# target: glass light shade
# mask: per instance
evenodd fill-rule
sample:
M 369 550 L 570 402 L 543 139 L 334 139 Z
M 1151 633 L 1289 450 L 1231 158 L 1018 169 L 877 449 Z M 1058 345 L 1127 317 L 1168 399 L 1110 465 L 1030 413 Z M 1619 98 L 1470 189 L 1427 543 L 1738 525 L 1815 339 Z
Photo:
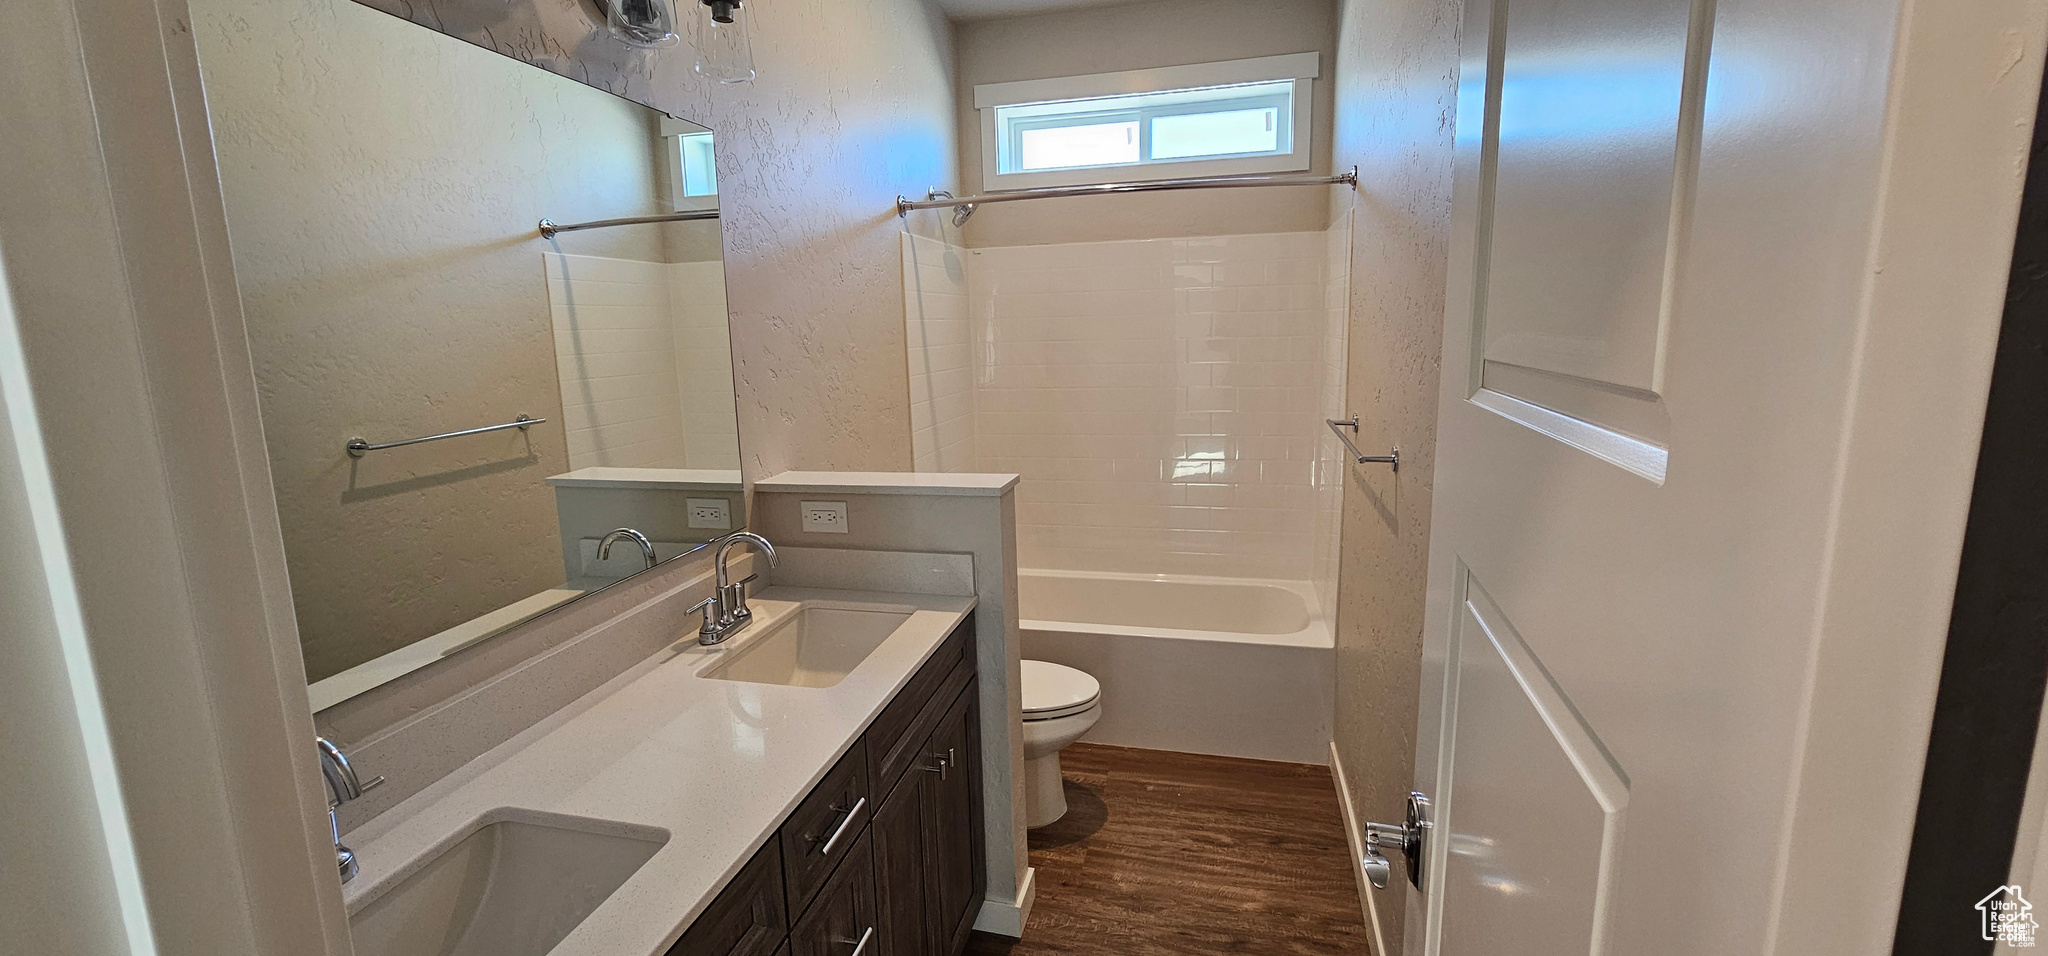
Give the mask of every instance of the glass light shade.
M 621 40 L 630 45 L 645 48 L 663 48 L 675 46 L 681 39 L 675 29 L 676 23 L 670 0 L 610 0 L 607 4 L 607 19 L 610 31 Z
M 717 3 L 692 0 L 698 7 L 695 38 L 697 52 L 695 72 L 719 83 L 731 84 L 751 82 L 756 75 L 747 22 L 740 3 L 721 0 Z M 728 17 L 730 22 L 721 22 L 720 16 Z

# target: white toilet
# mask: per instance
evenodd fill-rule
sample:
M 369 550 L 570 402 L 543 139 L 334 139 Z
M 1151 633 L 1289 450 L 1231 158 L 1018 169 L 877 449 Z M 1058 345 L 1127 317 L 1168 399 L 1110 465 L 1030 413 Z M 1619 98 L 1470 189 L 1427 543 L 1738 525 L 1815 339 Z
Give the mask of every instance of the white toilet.
M 1021 669 L 1023 746 L 1027 828 L 1039 828 L 1059 820 L 1067 810 L 1060 772 L 1059 752 L 1091 729 L 1101 716 L 1100 684 L 1093 676 L 1073 668 L 1044 661 L 1022 660 Z

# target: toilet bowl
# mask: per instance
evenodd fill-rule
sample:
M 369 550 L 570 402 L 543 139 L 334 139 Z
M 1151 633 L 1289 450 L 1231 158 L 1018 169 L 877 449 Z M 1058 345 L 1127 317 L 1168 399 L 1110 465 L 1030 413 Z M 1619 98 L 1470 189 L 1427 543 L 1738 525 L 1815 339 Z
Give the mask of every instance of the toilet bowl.
M 1059 752 L 1085 734 L 1101 716 L 1100 684 L 1095 678 L 1080 670 L 1049 662 L 1026 660 L 1021 662 L 1022 728 L 1027 828 L 1036 828 L 1052 824 L 1065 814 L 1067 807 L 1060 773 Z

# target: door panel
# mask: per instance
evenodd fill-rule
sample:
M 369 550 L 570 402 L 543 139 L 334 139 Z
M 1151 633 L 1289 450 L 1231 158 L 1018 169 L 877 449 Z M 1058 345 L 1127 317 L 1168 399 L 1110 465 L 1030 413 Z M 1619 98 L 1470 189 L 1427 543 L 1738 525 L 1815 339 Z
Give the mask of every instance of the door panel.
M 1691 4 L 1688 0 L 1507 0 L 1498 94 L 1485 345 L 1486 359 L 1654 394 L 1661 385 L 1667 307 L 1666 264 L 1670 250 Z
M 1913 84 L 2008 85 L 1989 67 L 1993 36 L 2028 37 L 2027 58 L 2040 53 L 2039 30 L 2001 27 L 1975 3 L 1915 13 L 1915 42 L 1977 17 L 1969 41 L 1932 48 L 1915 71 L 1894 65 L 1903 0 L 1466 0 L 1463 16 L 1442 374 L 1433 475 L 1399 475 L 1431 496 L 1432 524 L 1414 787 L 1433 797 L 1439 832 L 1422 890 L 1405 896 L 1410 955 L 1656 953 L 1665 956 L 1876 953 L 1890 937 L 1885 905 L 1911 824 L 1919 733 L 1909 713 L 1932 689 L 1969 480 L 1968 452 L 1920 451 L 1981 429 L 1981 403 L 1956 399 L 1982 378 L 2005 272 L 1980 269 L 1992 201 L 1971 191 L 1990 176 L 2016 174 L 2022 150 L 1998 167 L 2000 143 L 2022 141 L 2038 88 L 2011 98 L 2019 113 L 1980 116 L 1965 137 L 1922 135 L 1913 180 L 1901 180 L 1899 109 L 1942 120 L 1985 100 L 1976 94 L 1916 99 Z M 1968 216 L 1945 211 L 1951 194 L 1976 203 Z M 1983 289 L 1949 277 L 1991 274 Z M 1824 866 L 1837 858 L 1890 865 Z
M 1447 731 L 1450 774 L 1438 793 L 1452 797 L 1456 812 L 1440 814 L 1437 826 L 1444 906 L 1459 917 L 1445 923 L 1441 953 L 1460 956 L 1514 953 L 1530 956 L 1599 953 L 1628 794 L 1625 779 L 1566 697 L 1480 588 L 1468 581 L 1452 659 L 1454 711 Z
M 874 815 L 871 827 L 878 894 L 878 956 L 927 956 L 929 951 L 927 918 L 924 805 L 925 788 L 920 773 L 913 771 L 888 797 Z
M 1474 400 L 1495 412 L 1659 482 L 1664 476 L 1670 424 L 1663 393 L 1678 274 L 1694 183 L 1710 27 L 1705 0 L 1502 0 L 1506 32 L 1495 52 L 1493 109 L 1483 114 L 1486 202 L 1475 252 L 1484 293 L 1474 296 Z
M 931 761 L 945 760 L 945 772 L 924 777 L 932 799 L 927 811 L 930 826 L 930 879 L 933 890 L 931 936 L 934 951 L 943 954 L 958 953 L 964 945 L 978 909 L 976 834 L 980 833 L 978 774 L 974 748 L 970 744 L 970 727 L 978 712 L 978 686 L 971 682 L 954 702 L 926 745 Z

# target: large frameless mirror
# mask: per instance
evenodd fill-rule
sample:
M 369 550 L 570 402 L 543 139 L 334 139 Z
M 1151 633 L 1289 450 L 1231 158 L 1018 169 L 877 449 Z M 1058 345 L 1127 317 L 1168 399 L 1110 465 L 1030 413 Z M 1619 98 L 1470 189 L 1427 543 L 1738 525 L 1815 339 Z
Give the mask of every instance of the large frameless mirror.
M 316 711 L 400 676 L 744 526 L 712 139 L 708 129 L 347 0 L 194 0 L 192 8 L 306 669 Z M 592 221 L 652 218 L 666 221 L 581 228 Z

